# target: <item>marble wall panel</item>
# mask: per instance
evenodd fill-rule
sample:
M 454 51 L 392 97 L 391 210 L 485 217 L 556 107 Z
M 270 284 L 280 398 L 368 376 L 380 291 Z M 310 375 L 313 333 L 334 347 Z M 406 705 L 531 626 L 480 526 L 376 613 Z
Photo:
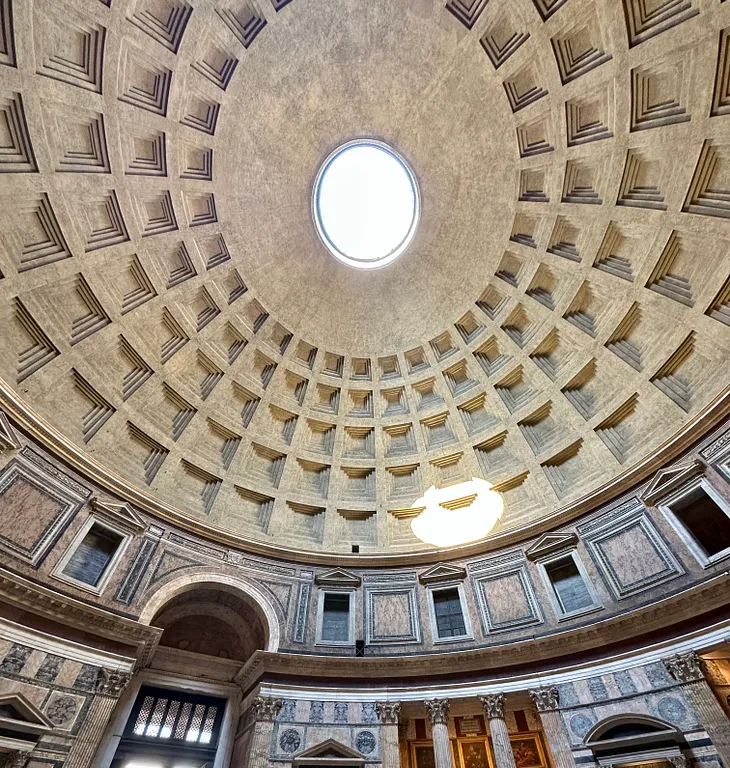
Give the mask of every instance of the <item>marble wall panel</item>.
M 672 552 L 647 513 L 646 509 L 633 499 L 626 504 L 603 517 L 582 526 L 578 530 L 596 565 L 617 599 L 622 599 L 651 588 L 685 573 L 684 568 Z
M 47 472 L 21 454 L 5 466 L 0 475 L 0 549 L 15 557 L 37 566 L 56 541 L 66 526 L 85 501 L 85 497 L 75 489 L 59 481 L 58 477 Z
M 365 588 L 366 641 L 373 644 L 396 643 L 419 643 L 421 636 L 420 617 L 417 604 L 416 587 L 412 586 L 387 589 L 381 588 Z

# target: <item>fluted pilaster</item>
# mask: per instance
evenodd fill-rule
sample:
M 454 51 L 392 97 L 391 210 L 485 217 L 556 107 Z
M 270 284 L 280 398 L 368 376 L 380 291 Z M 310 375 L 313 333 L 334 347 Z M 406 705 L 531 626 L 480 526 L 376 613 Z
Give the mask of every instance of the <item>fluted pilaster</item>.
M 91 768 L 94 756 L 106 729 L 119 697 L 131 679 L 128 674 L 102 668 L 96 687 L 96 694 L 87 712 L 86 717 L 71 748 L 68 758 L 64 764 L 65 768 Z
M 576 768 L 570 745 L 559 710 L 559 692 L 557 686 L 545 686 L 537 689 L 530 690 L 529 694 L 535 705 L 553 762 L 554 768 Z
M 433 699 L 424 701 L 432 727 L 432 735 L 435 760 L 435 768 L 453 768 L 451 749 L 448 731 L 449 701 L 445 699 Z
M 701 658 L 693 651 L 683 654 L 679 654 L 663 660 L 664 665 L 675 680 L 680 683 L 690 699 L 699 717 L 701 724 L 707 732 L 717 752 L 725 765 L 730 765 L 730 722 L 707 681 L 704 674 Z
M 382 768 L 400 768 L 399 735 L 399 718 L 401 705 L 397 702 L 376 702 L 376 712 L 381 724 Z
M 253 701 L 252 708 L 255 719 L 255 723 L 246 762 L 245 768 L 267 768 L 269 761 L 269 753 L 274 724 L 277 715 L 283 704 L 283 700 L 276 698 L 259 696 Z M 244 766 L 233 766 L 230 768 L 244 768 Z
M 492 738 L 496 768 L 516 768 L 515 762 L 504 714 L 504 694 L 496 693 L 479 697 L 489 722 L 489 727 Z

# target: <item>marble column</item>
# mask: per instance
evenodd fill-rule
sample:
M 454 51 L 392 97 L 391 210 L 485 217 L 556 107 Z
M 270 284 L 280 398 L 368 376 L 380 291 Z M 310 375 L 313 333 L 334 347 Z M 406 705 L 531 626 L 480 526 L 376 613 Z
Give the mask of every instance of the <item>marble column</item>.
M 376 702 L 376 712 L 381 724 L 381 734 L 382 764 L 383 768 L 400 768 L 399 735 L 399 720 L 401 705 L 397 702 Z
M 452 756 L 448 730 L 449 704 L 448 699 L 434 699 L 424 701 L 432 727 L 432 736 L 435 761 L 435 768 L 453 768 Z
M 512 749 L 504 713 L 504 694 L 496 693 L 479 697 L 489 722 L 489 728 L 492 738 L 496 768 L 517 768 Z
M 102 668 L 96 686 L 96 694 L 87 712 L 86 717 L 78 732 L 64 764 L 65 768 L 91 768 L 93 758 L 100 743 L 119 698 L 131 679 L 130 675 L 113 670 Z
M 681 684 L 683 691 L 687 694 L 695 709 L 703 727 L 707 732 L 717 752 L 726 766 L 730 766 L 730 722 L 709 684 L 705 678 L 700 657 L 694 651 L 663 659 L 664 665 L 674 679 Z
M 552 758 L 554 768 L 575 768 L 575 763 L 569 742 L 559 710 L 559 692 L 557 686 L 546 686 L 528 691 L 530 697 L 535 705 Z
M 259 696 L 253 701 L 252 706 L 255 722 L 247 757 L 245 768 L 268 768 L 271 742 L 275 719 L 284 702 L 277 698 Z M 232 766 L 230 768 L 244 768 L 244 766 Z
M 400 764 L 407 767 L 410 763 L 409 747 L 408 740 L 410 728 L 410 721 L 406 718 L 399 717 L 398 730 Z

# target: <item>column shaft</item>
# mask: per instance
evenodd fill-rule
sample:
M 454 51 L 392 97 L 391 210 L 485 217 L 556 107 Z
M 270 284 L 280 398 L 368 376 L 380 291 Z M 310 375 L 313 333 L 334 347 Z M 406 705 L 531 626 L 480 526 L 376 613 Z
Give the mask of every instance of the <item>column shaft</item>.
M 400 768 L 400 761 L 398 731 L 398 724 L 383 724 L 381 727 L 382 763 L 383 768 Z
M 554 768 L 576 768 L 569 742 L 564 729 L 562 718 L 559 712 L 555 710 L 547 711 L 538 711 L 538 713 L 553 762 Z
M 496 768 L 516 768 L 516 765 L 507 727 L 505 720 L 502 718 L 496 717 L 489 719 L 489 728 L 492 737 Z
M 691 701 L 699 717 L 701 724 L 707 732 L 724 764 L 730 767 L 730 722 L 714 694 L 704 675 L 703 661 L 696 652 L 692 651 L 663 659 L 664 665 L 673 678 L 679 682 Z
M 108 696 L 96 695 L 86 714 L 86 718 L 78 733 L 64 764 L 65 768 L 91 768 L 93 758 L 102 738 L 118 699 Z
M 435 768 L 453 768 L 451 749 L 447 724 L 444 722 L 439 722 L 432 725 L 432 731 L 433 745 L 435 760 Z
M 274 725 L 272 721 L 263 721 L 261 720 L 256 722 L 254 727 L 247 760 L 246 768 L 268 768 L 269 762 L 269 754 Z
M 376 702 L 376 712 L 381 724 L 381 734 L 382 768 L 400 768 L 399 727 L 400 703 L 387 701 L 385 702 Z
M 89 708 L 83 723 L 70 750 L 69 755 L 64 764 L 65 768 L 91 768 L 93 759 L 121 694 L 130 682 L 130 675 L 116 670 L 101 668 L 96 683 L 96 695 Z
M 723 709 L 706 680 L 702 679 L 683 684 L 683 689 L 688 695 L 698 715 L 703 727 L 707 732 L 723 762 L 726 766 L 730 766 L 730 723 Z
M 244 765 L 231 766 L 231 768 L 268 768 L 271 740 L 274 727 L 274 721 L 283 703 L 281 699 L 257 696 L 252 703 L 252 711 L 256 720 Z
M 489 729 L 491 734 L 496 768 L 516 768 L 515 762 L 504 714 L 504 693 L 481 695 L 480 699 L 489 723 Z
M 435 764 L 435 768 L 453 768 L 453 763 L 448 730 L 449 704 L 448 699 L 433 699 L 424 702 L 428 712 L 432 727 L 432 736 Z

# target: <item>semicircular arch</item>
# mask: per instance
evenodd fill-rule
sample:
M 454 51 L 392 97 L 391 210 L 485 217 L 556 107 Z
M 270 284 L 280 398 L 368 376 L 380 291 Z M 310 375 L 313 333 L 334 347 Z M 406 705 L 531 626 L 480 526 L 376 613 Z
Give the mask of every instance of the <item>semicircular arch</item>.
M 139 617 L 140 623 L 150 625 L 157 614 L 174 598 L 188 591 L 205 587 L 219 588 L 238 593 L 255 611 L 262 622 L 266 638 L 264 650 L 274 652 L 278 651 L 281 635 L 280 623 L 274 606 L 259 587 L 247 580 L 223 574 L 206 572 L 202 573 L 181 575 L 164 584 L 149 597 Z

